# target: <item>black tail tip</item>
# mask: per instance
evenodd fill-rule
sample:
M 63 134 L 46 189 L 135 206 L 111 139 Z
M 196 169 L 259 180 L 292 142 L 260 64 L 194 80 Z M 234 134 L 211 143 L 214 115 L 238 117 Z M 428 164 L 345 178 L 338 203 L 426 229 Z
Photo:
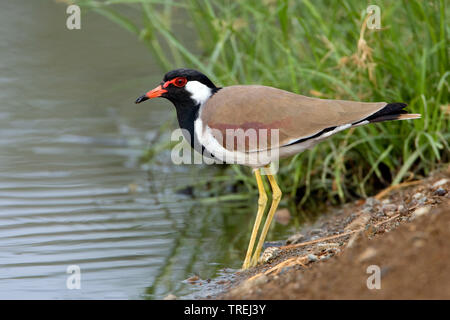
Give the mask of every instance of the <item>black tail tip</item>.
M 395 102 L 393 103 L 389 103 L 382 109 L 384 114 L 403 113 L 407 113 L 407 110 L 401 110 L 408 106 L 407 105 L 406 103 L 399 102 Z
M 408 112 L 403 108 L 408 107 L 406 103 L 399 102 L 395 102 L 393 103 L 389 103 L 383 108 L 371 116 L 374 118 L 381 116 L 399 114 L 403 114 Z

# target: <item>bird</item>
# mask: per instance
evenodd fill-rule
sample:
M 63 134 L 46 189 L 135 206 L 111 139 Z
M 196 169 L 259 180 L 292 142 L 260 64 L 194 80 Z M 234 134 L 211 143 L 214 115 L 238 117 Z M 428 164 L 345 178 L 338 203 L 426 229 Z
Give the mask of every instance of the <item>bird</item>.
M 247 269 L 257 264 L 268 231 L 282 196 L 282 192 L 276 181 L 275 171 L 271 165 L 280 159 L 300 153 L 344 130 L 368 124 L 392 120 L 418 119 L 422 115 L 406 113 L 406 103 L 366 102 L 313 98 L 269 86 L 259 85 L 236 85 L 217 87 L 205 74 L 193 69 L 182 68 L 167 72 L 158 86 L 136 99 L 136 104 L 158 97 L 167 99 L 175 106 L 178 123 L 186 139 L 196 151 L 220 163 L 233 163 L 251 167 L 254 173 L 259 195 L 256 216 L 242 268 Z M 268 199 L 263 183 L 263 175 L 266 175 L 272 190 L 272 200 L 261 231 L 260 230 L 262 219 L 266 210 Z M 263 132 L 259 137 L 246 132 Z M 255 244 L 258 233 L 260 234 L 255 248 Z

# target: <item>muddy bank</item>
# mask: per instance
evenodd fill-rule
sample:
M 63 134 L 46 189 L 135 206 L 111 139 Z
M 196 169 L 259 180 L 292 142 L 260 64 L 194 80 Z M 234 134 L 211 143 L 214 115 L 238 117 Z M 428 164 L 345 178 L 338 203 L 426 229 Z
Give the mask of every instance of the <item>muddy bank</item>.
M 300 234 L 294 235 L 281 247 L 267 248 L 259 265 L 249 270 L 236 273 L 232 281 L 227 283 L 222 293 L 208 297 L 214 299 L 450 299 L 450 166 L 425 179 L 406 183 L 397 188 L 391 188 L 371 198 L 346 205 L 322 217 L 315 223 L 304 228 Z

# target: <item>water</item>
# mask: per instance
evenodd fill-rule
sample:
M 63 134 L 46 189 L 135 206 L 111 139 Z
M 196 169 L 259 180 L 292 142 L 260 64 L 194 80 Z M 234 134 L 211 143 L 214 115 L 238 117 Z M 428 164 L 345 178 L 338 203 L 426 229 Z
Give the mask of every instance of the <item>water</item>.
M 174 192 L 175 188 L 188 186 L 204 175 L 218 174 L 214 167 L 175 166 L 163 155 L 150 165 L 140 161 L 141 154 L 153 143 L 160 124 L 174 116 L 174 110 L 167 101 L 157 100 L 138 105 L 133 104 L 134 99 L 160 82 L 164 72 L 153 63 L 147 49 L 130 34 L 97 14 L 82 12 L 82 30 L 70 31 L 65 28 L 66 5 L 46 0 L 2 1 L 0 8 L 0 194 L 0 298 L 23 299 L 70 299 L 75 298 L 148 299 L 161 298 L 170 293 L 180 296 L 192 297 L 202 289 L 183 280 L 195 274 L 204 279 L 224 274 L 240 266 L 254 217 L 256 199 L 238 203 L 204 204 L 198 199 Z M 67 267 L 75 264 L 81 268 L 81 290 L 70 290 L 66 288 Z

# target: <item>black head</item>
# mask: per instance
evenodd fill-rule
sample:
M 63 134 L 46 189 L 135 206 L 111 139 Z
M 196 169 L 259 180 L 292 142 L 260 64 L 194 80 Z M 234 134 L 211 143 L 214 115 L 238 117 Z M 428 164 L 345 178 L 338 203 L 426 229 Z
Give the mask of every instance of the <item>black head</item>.
M 211 95 L 215 93 L 218 89 L 207 76 L 198 71 L 190 69 L 176 69 L 165 74 L 163 80 L 159 86 L 143 95 L 136 100 L 136 104 L 152 98 L 161 97 L 166 98 L 176 105 L 184 104 L 200 104 L 207 100 Z

